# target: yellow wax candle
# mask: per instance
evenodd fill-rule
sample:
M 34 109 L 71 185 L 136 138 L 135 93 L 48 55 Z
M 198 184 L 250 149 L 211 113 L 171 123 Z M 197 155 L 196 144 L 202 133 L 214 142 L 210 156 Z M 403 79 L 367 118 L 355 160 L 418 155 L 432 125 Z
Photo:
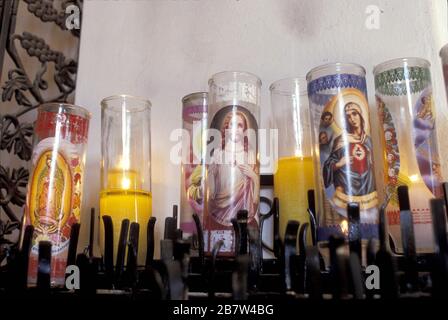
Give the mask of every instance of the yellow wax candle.
M 132 190 L 136 190 L 141 189 L 141 184 L 139 183 L 137 174 L 135 170 L 115 169 L 117 170 L 109 170 L 107 177 L 107 183 L 108 189 L 117 189 Z
M 101 216 L 108 215 L 112 217 L 114 232 L 114 262 L 115 264 L 122 219 L 127 219 L 131 222 L 136 222 L 140 224 L 139 233 L 138 256 L 138 265 L 144 265 L 146 257 L 147 225 L 149 219 L 152 213 L 152 197 L 151 192 L 135 189 L 134 186 L 137 186 L 137 175 L 135 171 L 125 171 L 115 170 L 109 172 L 108 179 L 108 184 L 109 188 L 100 192 L 100 212 Z M 103 253 L 104 251 L 104 236 L 101 236 L 101 247 Z M 104 235 L 104 227 L 101 222 L 101 235 Z
M 283 239 L 288 220 L 297 220 L 302 224 L 309 221 L 309 217 L 307 211 L 308 206 L 307 193 L 309 189 L 315 189 L 314 176 L 314 169 L 312 157 L 287 157 L 279 159 L 277 171 L 274 175 L 274 195 L 279 198 L 280 208 L 280 235 Z

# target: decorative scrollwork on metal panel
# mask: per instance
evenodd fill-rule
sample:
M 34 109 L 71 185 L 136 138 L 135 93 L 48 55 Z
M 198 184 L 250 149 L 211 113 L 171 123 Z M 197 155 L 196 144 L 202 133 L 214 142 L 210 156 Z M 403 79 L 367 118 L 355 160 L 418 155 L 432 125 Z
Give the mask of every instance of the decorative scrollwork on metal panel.
M 45 102 L 67 101 L 68 97 L 74 92 L 76 83 L 77 61 L 67 57 L 62 53 L 51 48 L 51 44 L 38 35 L 26 31 L 19 33 L 15 31 L 18 20 L 36 17 L 43 23 L 51 23 L 65 32 L 69 32 L 74 41 L 78 42 L 80 29 L 67 30 L 66 23 L 70 13 L 66 13 L 66 8 L 71 5 L 76 6 L 81 13 L 82 5 L 82 0 L 0 0 L 0 77 L 5 65 L 5 57 L 9 57 L 13 64 L 1 84 L 0 125 L 0 152 L 5 152 L 18 163 L 30 160 L 32 151 L 33 124 L 23 120 L 27 114 Z M 26 187 L 29 176 L 28 170 L 23 166 L 16 168 L 7 167 L 0 162 L 0 214 L 2 210 L 5 214 L 0 216 L 0 265 L 15 244 L 5 237 L 20 228 L 20 219 L 14 211 L 13 206 L 22 207 L 26 200 Z M 37 72 L 32 76 L 27 72 L 25 59 L 35 59 L 40 66 Z M 18 17 L 19 5 L 25 5 L 29 16 Z M 2 107 L 8 102 L 14 104 L 14 112 L 3 112 Z M 56 95 L 49 97 L 47 91 L 51 85 L 55 85 L 58 90 Z M 53 77 L 48 71 L 50 67 L 54 68 Z M 27 53 L 21 56 L 18 51 Z

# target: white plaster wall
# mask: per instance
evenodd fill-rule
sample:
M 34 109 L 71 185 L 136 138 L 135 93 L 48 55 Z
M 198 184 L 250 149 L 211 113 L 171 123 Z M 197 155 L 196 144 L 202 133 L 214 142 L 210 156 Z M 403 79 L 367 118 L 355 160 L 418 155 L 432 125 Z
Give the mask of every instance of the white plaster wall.
M 312 67 L 337 60 L 359 63 L 367 69 L 369 97 L 372 110 L 372 123 L 376 123 L 372 66 L 388 59 L 409 56 L 423 57 L 431 61 L 440 126 L 439 135 L 446 136 L 448 127 L 445 123 L 448 117 L 438 52 L 442 45 L 448 41 L 446 1 L 414 0 L 227 0 L 218 1 L 205 0 L 86 0 L 84 6 L 79 71 L 75 103 L 88 108 L 92 113 L 87 164 L 89 182 L 85 192 L 85 208 L 98 206 L 100 146 L 100 99 L 120 92 L 148 97 L 152 103 L 152 162 L 153 212 L 159 221 L 157 231 L 159 235 L 162 230 L 163 218 L 170 213 L 172 205 L 179 203 L 180 169 L 169 162 L 169 151 L 173 143 L 169 141 L 170 132 L 181 126 L 181 97 L 191 92 L 207 90 L 207 80 L 213 73 L 225 70 L 245 70 L 257 74 L 262 80 L 262 123 L 265 127 L 269 122 L 269 85 L 275 80 L 291 76 L 305 75 Z M 379 30 L 370 30 L 365 27 L 367 5 L 377 5 L 381 10 Z M 447 148 L 441 142 L 442 156 L 448 155 Z M 85 242 L 87 231 L 84 227 L 82 235 Z M 445 173 L 448 167 L 445 159 Z

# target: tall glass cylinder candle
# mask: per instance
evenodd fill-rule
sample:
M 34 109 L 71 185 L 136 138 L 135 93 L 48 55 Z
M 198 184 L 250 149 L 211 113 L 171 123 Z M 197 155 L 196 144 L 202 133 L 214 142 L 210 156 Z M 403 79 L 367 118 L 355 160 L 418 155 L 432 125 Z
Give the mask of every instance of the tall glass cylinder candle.
M 442 196 L 441 184 L 442 180 L 441 171 L 441 164 L 438 149 L 435 127 L 435 112 L 429 62 L 419 58 L 403 58 L 385 62 L 375 67 L 374 72 L 375 77 L 376 99 L 382 131 L 386 192 L 390 199 L 386 210 L 387 214 L 390 233 L 397 248 L 401 250 L 400 218 L 397 193 L 397 187 L 406 184 L 409 188 L 411 209 L 413 218 L 416 241 L 416 247 L 419 252 L 433 252 L 433 242 L 432 223 L 429 199 Z
M 256 224 L 258 220 L 259 192 L 260 188 L 259 177 L 258 135 L 260 104 L 260 94 L 261 82 L 259 78 L 252 74 L 244 72 L 222 72 L 212 76 L 209 82 L 209 102 L 207 156 L 206 188 L 204 222 L 205 238 L 205 251 L 210 252 L 217 241 L 223 240 L 224 244 L 221 250 L 223 255 L 233 255 L 235 242 L 231 219 L 236 218 L 238 210 L 248 210 L 248 224 Z
M 205 131 L 207 127 L 208 92 L 197 92 L 185 96 L 182 100 L 183 107 L 182 112 L 183 125 L 182 142 L 181 193 L 180 227 L 183 231 L 185 237 L 187 238 L 195 232 L 195 226 L 192 216 L 194 212 L 202 219 L 204 202 L 205 176 L 205 164 L 206 142 Z
M 24 226 L 33 225 L 34 231 L 29 263 L 28 278 L 28 284 L 32 286 L 36 284 L 37 280 L 38 246 L 40 241 L 48 241 L 52 242 L 51 277 L 51 286 L 63 286 L 65 282 L 65 272 L 72 224 L 80 222 L 82 194 L 83 185 L 87 182 L 84 173 L 85 160 L 90 113 L 82 107 L 63 103 L 50 103 L 39 106 L 34 135 L 34 147 L 32 157 L 32 167 L 27 192 L 27 201 L 24 218 Z
M 274 128 L 278 130 L 278 159 L 274 175 L 274 192 L 280 203 L 280 236 L 283 237 L 288 220 L 296 220 L 303 224 L 309 222 L 307 194 L 308 190 L 315 189 L 314 170 L 312 155 L 312 145 L 307 92 L 307 84 L 305 78 L 293 78 L 275 81 L 270 87 L 271 99 L 274 121 Z
M 121 224 L 123 219 L 139 223 L 138 265 L 143 265 L 145 261 L 147 242 L 147 224 L 152 212 L 151 175 L 151 161 L 150 102 L 146 99 L 125 95 L 119 95 L 106 98 L 101 102 L 102 110 L 102 148 L 101 177 L 100 216 L 109 215 L 112 219 L 114 232 L 113 236 L 114 244 L 114 261 L 116 261 L 117 250 Z M 101 247 L 104 253 L 104 228 L 101 222 Z
M 327 241 L 331 234 L 348 235 L 347 203 L 356 202 L 360 207 L 361 233 L 363 238 L 377 237 L 378 207 L 378 199 L 374 176 L 373 150 L 369 117 L 369 106 L 367 100 L 367 94 L 364 67 L 349 63 L 334 63 L 318 67 L 310 71 L 307 76 L 313 135 L 315 162 L 317 173 L 317 187 L 319 202 L 319 220 L 318 237 L 319 241 Z

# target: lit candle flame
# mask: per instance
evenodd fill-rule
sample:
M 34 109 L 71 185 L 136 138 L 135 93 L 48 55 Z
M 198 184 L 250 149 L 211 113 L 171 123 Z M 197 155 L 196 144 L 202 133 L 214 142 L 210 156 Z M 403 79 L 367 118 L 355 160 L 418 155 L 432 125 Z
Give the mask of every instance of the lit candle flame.
M 129 156 L 125 155 L 122 155 L 119 161 L 118 165 L 120 169 L 122 172 L 123 176 L 121 179 L 121 188 L 125 190 L 129 190 L 131 186 L 131 180 L 127 175 L 130 168 L 130 161 Z
M 346 236 L 348 233 L 348 224 L 347 220 L 343 220 L 340 225 L 341 230 Z
M 302 158 L 304 157 L 302 150 L 296 149 L 295 152 L 295 157 Z
M 128 190 L 129 189 L 130 189 L 131 184 L 131 180 L 129 178 L 125 177 L 123 177 L 121 183 L 122 189 Z
M 412 175 L 409 177 L 411 181 L 412 182 L 416 182 L 420 179 L 419 178 L 417 174 L 413 174 L 415 175 Z

